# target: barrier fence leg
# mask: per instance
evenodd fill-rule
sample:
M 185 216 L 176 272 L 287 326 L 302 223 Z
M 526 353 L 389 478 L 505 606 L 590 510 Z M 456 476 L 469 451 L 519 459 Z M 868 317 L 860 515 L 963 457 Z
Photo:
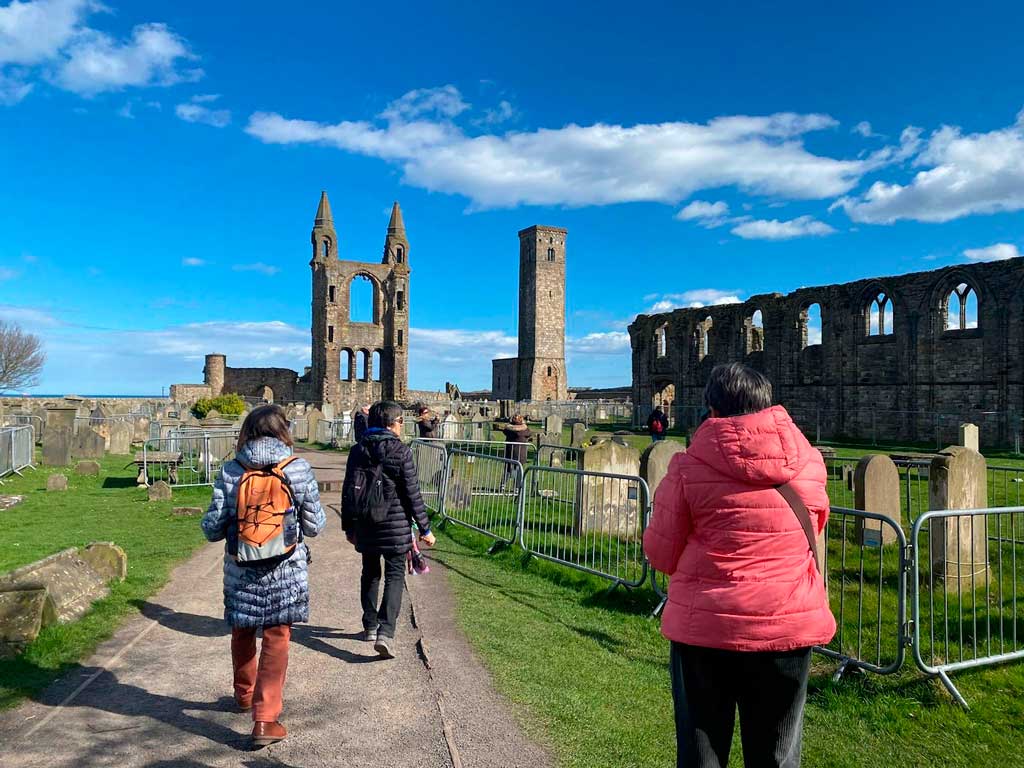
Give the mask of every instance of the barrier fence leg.
M 969 706 L 966 701 L 951 680 L 945 671 L 940 670 L 937 674 L 938 678 L 956 702 L 958 704 L 966 710 L 969 710 Z

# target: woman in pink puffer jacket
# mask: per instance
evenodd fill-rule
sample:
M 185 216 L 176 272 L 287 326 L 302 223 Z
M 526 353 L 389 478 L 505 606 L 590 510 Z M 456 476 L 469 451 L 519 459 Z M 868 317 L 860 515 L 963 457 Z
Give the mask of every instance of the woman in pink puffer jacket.
M 745 765 L 799 767 L 803 713 L 812 645 L 828 643 L 837 629 L 809 542 L 796 512 L 776 488 L 789 483 L 807 509 L 816 534 L 824 528 L 829 512 L 824 462 L 781 406 L 772 407 L 772 386 L 765 376 L 739 363 L 714 368 L 704 394 L 711 416 L 694 434 L 687 452 L 675 456 L 655 495 L 654 515 L 644 537 L 644 548 L 653 568 L 672 576 L 661 631 L 671 641 L 671 675 L 676 714 L 678 767 L 726 768 L 738 706 Z

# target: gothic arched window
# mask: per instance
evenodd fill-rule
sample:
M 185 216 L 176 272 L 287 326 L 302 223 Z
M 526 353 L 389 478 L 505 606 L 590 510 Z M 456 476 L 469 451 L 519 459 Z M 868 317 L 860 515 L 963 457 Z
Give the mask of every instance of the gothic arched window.
M 404 247 L 400 245 L 396 247 L 396 261 L 400 264 L 404 262 Z
M 323 258 L 327 258 L 329 256 L 330 248 L 330 240 L 325 238 L 322 242 L 322 254 Z
M 868 336 L 881 336 L 892 335 L 894 331 L 894 307 L 892 299 L 882 292 L 870 300 L 866 317 L 866 328 Z
M 947 295 L 945 303 L 945 312 L 943 313 L 944 329 L 952 331 L 965 330 L 977 328 L 979 316 L 977 295 L 973 288 L 967 283 L 960 283 Z
M 555 261 L 555 250 L 552 248 L 548 248 L 547 253 L 547 261 L 551 262 Z

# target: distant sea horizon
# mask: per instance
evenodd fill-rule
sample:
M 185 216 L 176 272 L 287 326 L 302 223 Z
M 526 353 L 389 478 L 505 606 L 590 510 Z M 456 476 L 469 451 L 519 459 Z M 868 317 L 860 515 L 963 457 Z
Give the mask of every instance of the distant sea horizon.
M 167 399 L 167 395 L 151 394 L 83 394 L 73 393 L 51 394 L 36 394 L 9 392 L 0 392 L 0 397 L 11 398 L 19 398 L 26 397 L 32 399 L 61 399 L 67 396 L 79 397 L 87 399 Z

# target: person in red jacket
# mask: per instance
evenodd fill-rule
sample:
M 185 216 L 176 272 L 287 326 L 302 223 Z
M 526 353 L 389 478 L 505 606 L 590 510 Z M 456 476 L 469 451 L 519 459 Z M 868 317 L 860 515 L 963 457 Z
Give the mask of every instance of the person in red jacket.
M 655 495 L 653 518 L 644 535 L 644 550 L 653 568 L 670 575 L 669 597 L 662 621 L 662 634 L 671 641 L 670 666 L 677 736 L 677 767 L 717 768 L 727 767 L 737 707 L 746 766 L 798 767 L 800 763 L 803 715 L 812 646 L 829 642 L 837 629 L 797 502 L 791 505 L 778 489 L 795 492 L 816 535 L 824 529 L 829 509 L 824 462 L 781 406 L 772 406 L 772 385 L 764 375 L 739 363 L 719 366 L 712 371 L 704 393 L 710 416 L 696 431 L 686 452 L 675 455 Z

